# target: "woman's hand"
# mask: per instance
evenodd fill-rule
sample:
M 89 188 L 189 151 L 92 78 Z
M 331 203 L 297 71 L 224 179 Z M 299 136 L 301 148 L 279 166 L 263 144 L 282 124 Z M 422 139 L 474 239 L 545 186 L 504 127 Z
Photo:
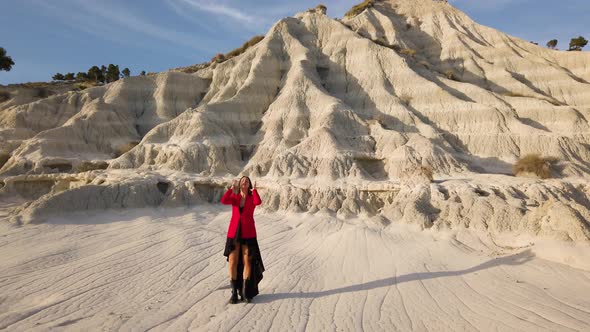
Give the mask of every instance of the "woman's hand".
M 257 187 L 256 186 L 256 181 L 254 181 L 253 184 L 253 189 L 254 191 Z
M 232 182 L 232 190 L 234 194 L 238 194 L 239 190 L 238 183 L 238 181 L 234 179 Z

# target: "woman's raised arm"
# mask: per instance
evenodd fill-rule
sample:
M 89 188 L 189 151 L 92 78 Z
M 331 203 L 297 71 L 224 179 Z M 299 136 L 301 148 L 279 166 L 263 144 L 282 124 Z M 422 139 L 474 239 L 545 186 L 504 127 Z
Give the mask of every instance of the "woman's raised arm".
M 260 205 L 262 202 L 260 197 L 257 191 L 256 186 L 256 182 L 254 182 L 253 187 L 252 193 L 253 197 L 253 202 L 255 206 Z

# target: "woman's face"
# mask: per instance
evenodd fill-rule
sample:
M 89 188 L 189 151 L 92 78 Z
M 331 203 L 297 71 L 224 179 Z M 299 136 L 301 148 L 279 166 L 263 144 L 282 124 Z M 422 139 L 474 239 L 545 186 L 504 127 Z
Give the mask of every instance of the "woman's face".
M 249 179 L 244 177 L 240 181 L 240 187 L 242 191 L 247 191 L 249 188 L 250 184 Z

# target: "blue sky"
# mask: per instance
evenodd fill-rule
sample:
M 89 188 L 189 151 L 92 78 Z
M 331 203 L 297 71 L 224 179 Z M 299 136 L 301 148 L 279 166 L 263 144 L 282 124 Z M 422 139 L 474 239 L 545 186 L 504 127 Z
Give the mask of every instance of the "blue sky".
M 227 52 L 237 47 L 254 35 L 266 33 L 277 20 L 323 3 L 328 7 L 328 16 L 339 17 L 360 0 L 302 0 L 296 1 L 274 0 L 41 0 L 3 0 L 0 13 L 0 30 L 3 34 L 0 44 L 16 63 L 10 72 L 0 71 L 0 84 L 50 80 L 54 73 L 86 71 L 91 66 L 111 63 L 130 68 L 132 76 L 142 71 L 156 71 L 208 61 L 214 54 Z M 453 5 L 465 12 L 480 24 L 490 26 L 515 36 L 544 44 L 553 37 L 559 40 L 558 49 L 567 48 L 570 38 L 581 35 L 590 40 L 590 0 L 450 0 Z

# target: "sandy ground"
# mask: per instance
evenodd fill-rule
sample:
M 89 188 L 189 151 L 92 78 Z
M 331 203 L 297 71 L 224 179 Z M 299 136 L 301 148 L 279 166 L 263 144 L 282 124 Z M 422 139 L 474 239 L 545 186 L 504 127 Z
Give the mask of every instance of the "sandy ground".
M 15 331 L 56 330 L 169 330 L 228 331 L 232 330 L 389 331 L 496 331 L 588 330 L 590 325 L 590 272 L 540 258 L 536 255 L 534 246 L 508 250 L 490 249 L 468 232 L 440 233 L 414 230 L 402 225 L 393 224 L 385 228 L 358 220 L 341 221 L 327 215 L 285 214 L 257 212 L 256 218 L 260 245 L 266 269 L 259 296 L 250 304 L 227 304 L 230 293 L 226 262 L 222 254 L 230 212 L 222 206 L 201 206 L 189 209 L 159 210 L 151 209 L 68 215 L 52 219 L 45 224 L 11 227 L 0 218 L 0 329 Z

